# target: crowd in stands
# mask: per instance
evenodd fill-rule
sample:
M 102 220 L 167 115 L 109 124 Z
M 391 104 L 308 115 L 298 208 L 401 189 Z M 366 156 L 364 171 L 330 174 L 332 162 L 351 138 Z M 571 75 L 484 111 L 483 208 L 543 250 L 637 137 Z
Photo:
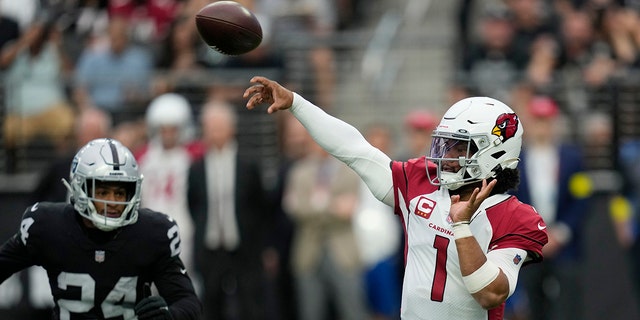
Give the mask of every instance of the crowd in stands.
M 586 224 L 604 212 L 610 214 L 619 243 L 629 249 L 634 275 L 638 270 L 637 201 L 638 180 L 630 161 L 639 159 L 637 149 L 638 131 L 627 125 L 635 116 L 639 99 L 625 95 L 627 91 L 638 91 L 635 78 L 640 61 L 640 9 L 635 1 L 599 0 L 525 0 L 483 1 L 463 0 L 459 2 L 456 71 L 451 91 L 456 94 L 485 95 L 500 99 L 511 105 L 520 116 L 526 128 L 521 175 L 519 198 L 534 205 L 544 217 L 549 229 L 549 243 L 545 248 L 545 263 L 524 272 L 519 289 L 509 301 L 515 311 L 507 317 L 515 319 L 561 319 L 585 317 L 584 300 L 584 259 L 585 241 L 582 237 Z M 555 176 L 546 177 L 544 168 L 554 168 Z M 591 187 L 583 188 L 583 181 L 589 181 Z
M 150 101 L 163 93 L 172 92 L 184 94 L 194 106 L 194 116 L 205 101 L 224 95 L 238 100 L 237 87 L 245 85 L 247 76 L 231 78 L 224 73 L 228 70 L 269 69 L 280 74 L 279 80 L 295 82 L 299 91 L 312 92 L 321 105 L 330 107 L 334 96 L 335 70 L 333 51 L 322 41 L 336 31 L 353 27 L 364 18 L 357 0 L 338 1 L 243 0 L 239 2 L 254 12 L 259 19 L 265 36 L 262 45 L 251 53 L 234 57 L 224 56 L 207 47 L 199 37 L 192 18 L 199 9 L 213 1 L 203 0 L 52 1 L 46 0 L 0 1 L 0 66 L 5 80 L 3 139 L 7 155 L 6 172 L 10 173 L 22 170 L 16 163 L 16 150 L 29 144 L 37 137 L 47 137 L 58 151 L 64 151 L 75 116 L 87 109 L 98 108 L 111 114 L 116 131 L 133 140 L 133 149 L 142 144 L 135 139 L 145 139 L 143 130 L 135 130 Z M 295 34 L 315 44 L 313 48 L 285 49 L 278 44 Z
M 456 59 L 457 70 L 453 85 L 457 90 L 464 89 L 469 93 L 487 95 L 508 101 L 517 108 L 524 108 L 532 95 L 521 95 L 523 87 L 531 93 L 548 95 L 559 101 L 562 114 L 572 118 L 580 117 L 583 111 L 602 111 L 602 106 L 598 105 L 598 95 L 635 69 L 640 62 L 640 37 L 638 37 L 640 17 L 634 1 L 599 0 L 553 0 L 512 0 L 483 2 L 466 0 L 460 2 L 459 11 L 458 55 Z M 581 128 L 573 127 L 569 133 L 573 139 Z M 576 121 L 570 125 L 578 126 L 581 121 Z M 475 20 L 472 12 L 478 12 Z

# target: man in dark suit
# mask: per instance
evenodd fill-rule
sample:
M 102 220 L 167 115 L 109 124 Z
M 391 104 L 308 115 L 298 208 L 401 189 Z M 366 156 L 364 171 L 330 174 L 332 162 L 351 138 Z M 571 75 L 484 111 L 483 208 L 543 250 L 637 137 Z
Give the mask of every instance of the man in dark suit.
M 193 163 L 189 171 L 187 197 L 189 208 L 194 221 L 195 229 L 194 247 L 195 267 L 202 278 L 203 289 L 201 295 L 204 306 L 204 319 L 261 319 L 265 317 L 261 303 L 264 299 L 262 281 L 263 273 L 261 255 L 264 248 L 265 233 L 270 211 L 265 205 L 265 197 L 259 164 L 248 157 L 239 157 L 238 146 L 235 138 L 237 118 L 231 106 L 222 101 L 211 101 L 203 107 L 201 119 L 202 127 L 202 139 L 207 150 L 203 158 Z

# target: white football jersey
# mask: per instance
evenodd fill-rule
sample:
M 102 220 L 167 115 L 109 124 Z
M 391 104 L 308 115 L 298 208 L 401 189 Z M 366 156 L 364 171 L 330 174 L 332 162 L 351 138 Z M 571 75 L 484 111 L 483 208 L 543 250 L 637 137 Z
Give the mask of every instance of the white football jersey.
M 491 320 L 503 318 L 504 305 L 490 310 L 484 310 L 468 291 L 463 282 L 449 212 L 451 202 L 448 190 L 431 185 L 426 174 L 427 160 L 423 157 L 405 162 L 393 162 L 392 166 L 395 204 L 395 212 L 402 220 L 405 232 L 405 272 L 403 288 L 401 313 L 402 319 L 486 319 Z M 477 212 L 472 216 L 470 227 L 474 236 L 485 253 L 495 249 L 516 248 L 525 250 L 532 259 L 526 262 L 540 261 L 542 247 L 546 240 L 546 234 L 543 221 L 531 206 L 521 203 L 516 197 L 504 194 L 491 196 L 484 201 Z M 513 264 L 525 263 L 519 255 L 514 255 Z M 436 170 L 431 163 L 428 170 Z

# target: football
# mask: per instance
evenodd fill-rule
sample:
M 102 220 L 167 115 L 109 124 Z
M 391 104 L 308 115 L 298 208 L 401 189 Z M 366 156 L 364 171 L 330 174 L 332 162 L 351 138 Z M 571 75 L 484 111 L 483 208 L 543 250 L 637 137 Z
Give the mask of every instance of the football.
M 195 18 L 196 26 L 202 40 L 209 46 L 219 52 L 226 55 L 238 55 L 246 53 L 258 47 L 262 40 L 263 35 L 261 26 L 255 15 L 245 7 L 234 1 L 218 1 L 207 5 L 198 11 Z

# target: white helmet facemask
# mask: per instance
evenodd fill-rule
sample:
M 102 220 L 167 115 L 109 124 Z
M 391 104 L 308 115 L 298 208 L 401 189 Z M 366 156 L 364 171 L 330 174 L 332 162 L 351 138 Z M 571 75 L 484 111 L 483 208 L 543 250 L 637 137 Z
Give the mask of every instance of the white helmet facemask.
M 430 152 L 427 159 L 435 163 L 437 167 L 435 177 L 427 170 L 429 180 L 433 185 L 446 187 L 451 190 L 457 189 L 464 185 L 495 177 L 498 172 L 503 169 L 513 169 L 517 168 L 519 154 L 521 149 L 523 128 L 516 114 L 505 104 L 495 99 L 484 97 L 474 97 L 461 100 L 452 106 L 447 112 L 434 132 Z

